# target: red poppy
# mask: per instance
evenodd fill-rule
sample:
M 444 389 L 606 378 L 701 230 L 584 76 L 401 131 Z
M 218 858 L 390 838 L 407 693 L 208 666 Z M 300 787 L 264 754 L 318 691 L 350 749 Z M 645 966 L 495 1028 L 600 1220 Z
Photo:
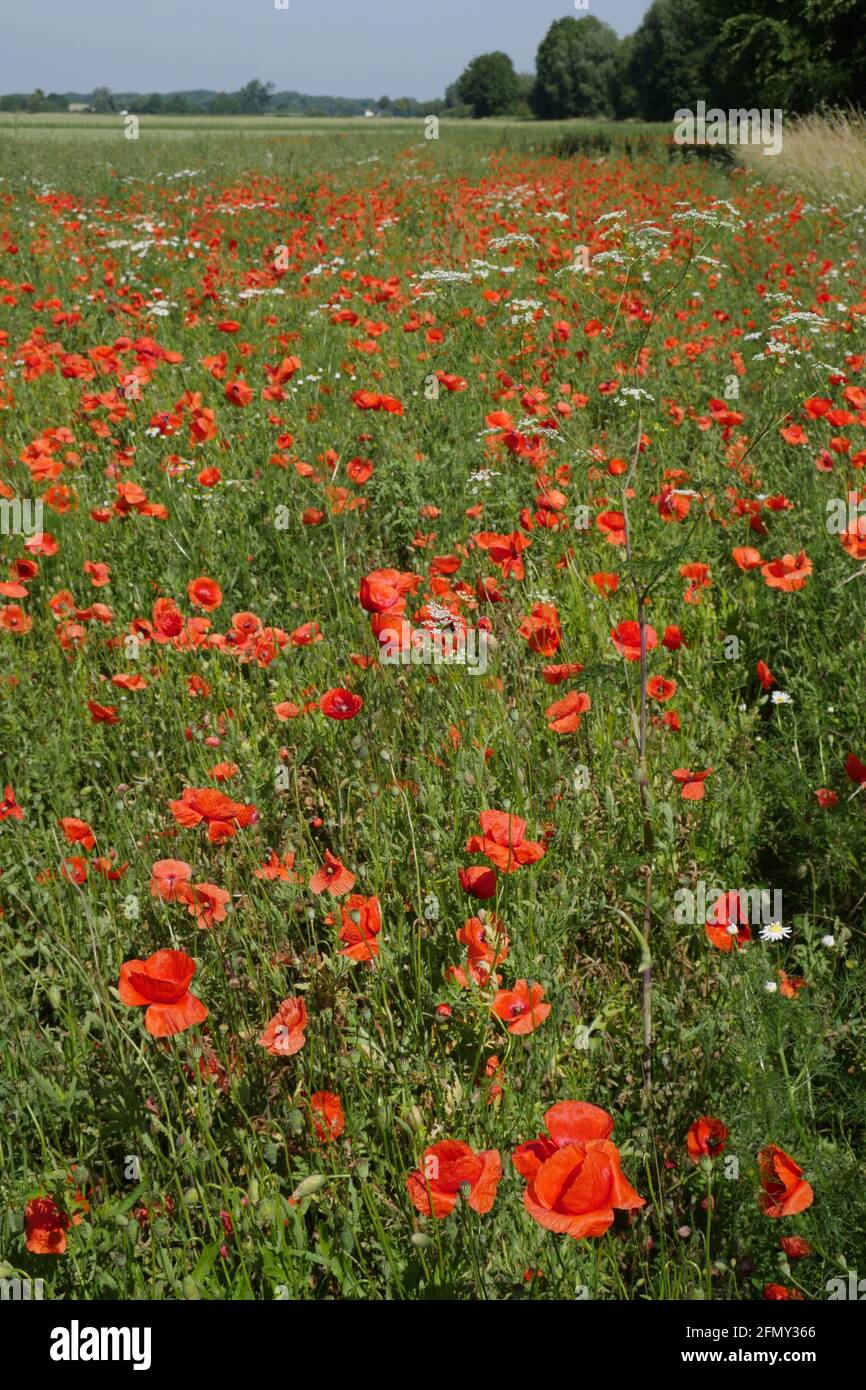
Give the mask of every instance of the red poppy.
M 26 1249 L 32 1254 L 47 1255 L 59 1255 L 65 1253 L 67 1246 L 66 1232 L 71 1224 L 69 1216 L 58 1208 L 53 1198 L 49 1196 L 38 1196 L 28 1201 L 25 1210 Z
M 341 904 L 342 927 L 338 938 L 346 944 L 340 954 L 356 961 L 369 961 L 376 957 L 379 951 L 379 944 L 376 938 L 381 930 L 381 919 L 379 901 L 375 896 L 366 898 L 358 894 L 353 894 Z
M 751 939 L 751 934 L 743 904 L 738 891 L 724 893 L 717 899 L 707 920 L 705 929 L 708 938 L 713 945 L 725 952 L 730 952 L 735 946 L 741 950 Z
M 509 1032 L 514 1035 L 523 1036 L 531 1033 L 544 1022 L 551 1012 L 551 1005 L 542 1002 L 545 991 L 539 983 L 535 982 L 530 985 L 526 979 L 516 981 L 514 989 L 498 991 L 491 1006 L 491 1011 L 504 1022 Z
M 548 706 L 545 713 L 550 729 L 558 734 L 566 734 L 574 732 L 580 727 L 581 717 L 591 706 L 591 698 L 587 693 L 573 691 L 564 697 Z
M 196 969 L 196 963 L 182 951 L 166 949 L 155 953 L 145 960 L 135 959 L 124 963 L 121 967 L 118 990 L 121 1001 L 128 1006 L 146 1006 L 145 1027 L 153 1037 L 168 1037 L 204 1021 L 208 1016 L 208 1010 L 188 989 Z
M 425 1149 L 420 1166 L 409 1175 L 406 1185 L 411 1201 L 420 1213 L 440 1219 L 449 1215 L 462 1195 L 468 1207 L 480 1214 L 488 1212 L 493 1205 L 501 1175 L 501 1157 L 496 1149 L 475 1153 L 468 1144 L 457 1140 L 443 1140 Z
M 305 1000 L 301 997 L 285 999 L 280 1005 L 278 1011 L 269 1021 L 258 1040 L 259 1045 L 265 1048 L 271 1055 L 287 1057 L 295 1054 L 305 1045 L 305 1030 L 308 1025 L 308 1016 Z
M 189 582 L 187 589 L 187 594 L 190 601 L 194 606 L 208 612 L 213 611 L 221 606 L 223 599 L 222 591 L 216 580 L 201 576 Z
M 320 699 L 319 707 L 324 716 L 337 720 L 353 719 L 364 705 L 362 697 L 344 688 L 335 688 L 327 691 Z
M 542 1227 L 580 1239 L 603 1235 L 613 1222 L 615 1209 L 634 1210 L 644 1205 L 644 1200 L 630 1186 L 621 1171 L 619 1151 L 610 1139 L 613 1127 L 612 1117 L 601 1108 L 584 1103 L 567 1101 L 556 1104 L 544 1116 L 548 1134 L 518 1146 L 512 1153 L 513 1166 L 529 1181 L 523 1201 L 530 1214 Z
M 0 823 L 7 819 L 12 818 L 23 821 L 24 815 L 23 811 L 16 801 L 15 794 L 11 785 L 6 783 L 3 800 L 0 803 Z
M 641 635 L 639 622 L 635 620 L 626 620 L 610 633 L 613 644 L 618 653 L 628 661 L 639 661 L 641 656 Z M 658 644 L 658 638 L 655 629 L 647 624 L 644 629 L 645 637 L 645 648 L 647 652 L 656 648 Z
M 762 1212 L 769 1217 L 778 1218 L 795 1215 L 807 1209 L 813 1203 L 814 1195 L 811 1186 L 803 1178 L 803 1171 L 785 1151 L 773 1143 L 758 1153 L 759 1172 L 762 1191 L 759 1202 Z
M 309 890 L 318 895 L 325 891 L 335 897 L 339 897 L 350 891 L 356 880 L 354 875 L 327 849 L 325 855 L 325 862 L 312 876 L 309 882 Z
M 762 565 L 761 572 L 768 586 L 785 592 L 793 592 L 803 588 L 813 569 L 812 563 L 802 551 L 797 555 L 786 554 L 780 558 Z
M 489 810 L 481 813 L 479 818 L 482 834 L 469 837 L 466 844 L 466 853 L 482 853 L 501 873 L 508 874 L 514 872 L 522 866 L 538 862 L 546 853 L 543 843 L 525 840 L 526 823 L 523 819 L 501 811 Z
M 713 771 L 712 767 L 702 771 L 692 772 L 687 769 L 680 768 L 674 770 L 671 774 L 675 781 L 682 785 L 681 797 L 686 800 L 695 801 L 702 800 L 705 795 L 704 781 Z
M 462 887 L 468 894 L 481 900 L 486 900 L 495 896 L 497 887 L 497 875 L 495 870 L 489 867 L 481 865 L 458 869 L 458 876 Z
M 667 679 L 660 676 L 653 676 L 648 679 L 646 687 L 648 697 L 664 704 L 675 695 L 678 687 L 676 681 Z
M 789 1259 L 801 1259 L 810 1257 L 815 1251 L 809 1241 L 802 1237 L 794 1235 L 781 1237 L 779 1241 L 780 1246 Z
M 721 1120 L 708 1116 L 701 1116 L 690 1126 L 687 1137 L 687 1148 L 689 1157 L 697 1164 L 702 1156 L 713 1158 L 722 1153 L 725 1147 L 729 1132 Z
M 243 828 L 256 822 L 258 816 L 257 807 L 231 800 L 216 788 L 184 788 L 180 799 L 168 803 L 175 820 L 182 826 L 190 828 L 206 822 L 208 826 L 208 839 L 215 843 L 234 836 L 237 828 Z
M 345 1116 L 339 1096 L 329 1091 L 321 1091 L 313 1094 L 310 1098 L 310 1107 L 313 1114 L 314 1131 L 320 1142 L 334 1142 L 345 1128 Z
M 769 690 L 776 683 L 775 678 L 767 665 L 763 660 L 759 660 L 756 668 L 758 677 L 762 686 L 765 691 Z
M 151 870 L 150 891 L 152 896 L 166 902 L 170 902 L 180 899 L 182 887 L 192 879 L 192 867 L 184 861 L 169 859 L 154 862 Z
M 75 817 L 63 817 L 59 823 L 69 844 L 80 843 L 85 850 L 91 850 L 95 845 L 95 835 L 88 823 Z

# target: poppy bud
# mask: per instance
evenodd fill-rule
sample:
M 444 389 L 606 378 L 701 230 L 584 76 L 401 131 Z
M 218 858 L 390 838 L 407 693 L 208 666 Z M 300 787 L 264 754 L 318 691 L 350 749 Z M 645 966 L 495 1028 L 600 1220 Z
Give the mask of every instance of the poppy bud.
M 292 1199 L 296 1201 L 300 1200 L 317 1192 L 324 1186 L 327 1180 L 324 1175 L 314 1174 L 316 1175 L 310 1175 L 301 1181 L 292 1194 Z

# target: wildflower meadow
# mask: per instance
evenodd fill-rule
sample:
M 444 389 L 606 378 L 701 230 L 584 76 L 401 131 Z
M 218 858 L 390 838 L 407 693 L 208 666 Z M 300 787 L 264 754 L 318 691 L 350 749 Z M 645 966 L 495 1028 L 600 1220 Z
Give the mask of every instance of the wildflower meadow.
M 866 222 L 857 197 L 807 197 L 767 159 L 702 158 L 664 126 L 602 127 L 414 119 L 244 123 L 143 116 L 133 139 L 119 114 L 68 121 L 0 114 L 0 1274 L 54 1300 L 811 1301 L 866 1297 L 864 917 L 866 833 Z

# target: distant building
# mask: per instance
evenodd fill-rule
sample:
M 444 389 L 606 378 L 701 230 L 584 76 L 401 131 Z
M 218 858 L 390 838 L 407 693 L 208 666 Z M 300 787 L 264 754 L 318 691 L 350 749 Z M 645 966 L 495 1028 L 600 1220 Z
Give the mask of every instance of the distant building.
M 68 111 L 72 113 L 78 113 L 89 112 L 91 109 L 89 105 L 85 103 L 68 103 Z
M 367 118 L 376 117 L 378 113 L 375 111 L 367 108 L 364 112 L 364 117 Z

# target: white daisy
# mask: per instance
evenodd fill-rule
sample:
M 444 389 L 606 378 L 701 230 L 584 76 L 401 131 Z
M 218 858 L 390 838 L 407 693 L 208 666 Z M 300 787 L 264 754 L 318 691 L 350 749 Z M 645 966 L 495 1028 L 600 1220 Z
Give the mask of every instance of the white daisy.
M 778 986 L 775 981 L 767 981 L 765 984 L 765 989 L 767 993 L 772 994 L 777 992 Z
M 821 944 L 827 948 L 831 948 L 835 946 L 835 937 L 831 934 L 826 934 L 821 939 Z
M 786 692 L 778 690 L 774 690 L 771 695 L 771 700 L 774 705 L 793 703 L 793 697 Z
M 780 921 L 771 921 L 764 926 L 760 933 L 760 938 L 765 941 L 772 942 L 778 941 L 786 938 L 791 935 L 792 927 L 783 925 Z

